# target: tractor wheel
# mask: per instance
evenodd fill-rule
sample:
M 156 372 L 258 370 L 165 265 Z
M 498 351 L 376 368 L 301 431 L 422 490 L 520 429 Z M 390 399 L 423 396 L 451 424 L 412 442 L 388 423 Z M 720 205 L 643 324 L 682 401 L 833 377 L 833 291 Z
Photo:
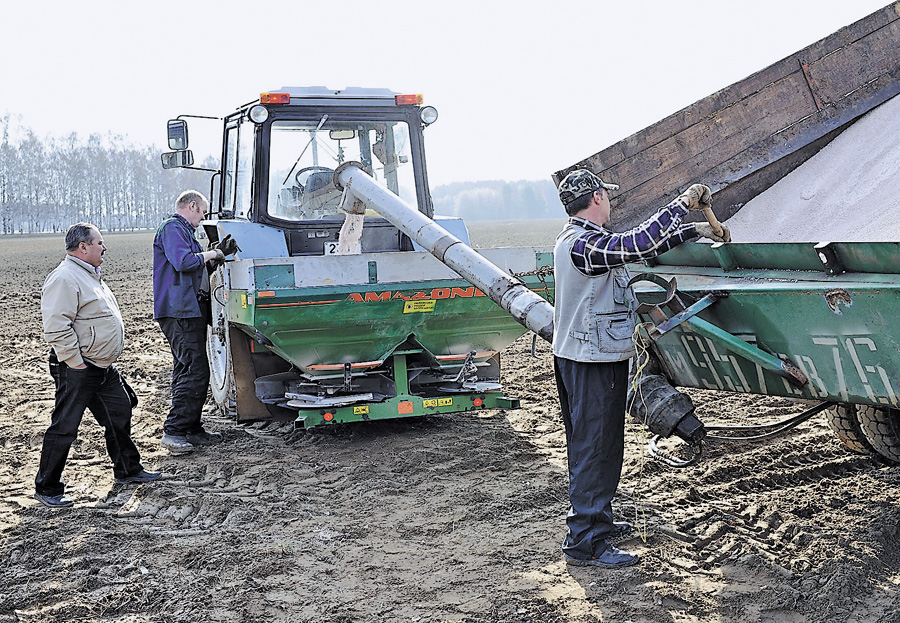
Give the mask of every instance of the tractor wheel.
M 900 463 L 900 409 L 888 407 L 877 407 L 865 405 L 858 405 L 858 416 L 862 432 L 878 454 L 891 463 Z
M 220 267 L 210 275 L 211 309 L 212 307 L 211 326 L 208 331 L 207 352 L 210 369 L 210 383 L 211 393 L 221 412 L 227 417 L 236 417 L 236 394 L 231 353 L 230 334 L 230 329 L 226 313 L 225 291 L 226 292 L 224 270 Z
M 827 423 L 846 448 L 855 453 L 866 455 L 874 455 L 878 453 L 863 433 L 859 420 L 857 404 L 838 404 L 833 407 L 824 411 Z

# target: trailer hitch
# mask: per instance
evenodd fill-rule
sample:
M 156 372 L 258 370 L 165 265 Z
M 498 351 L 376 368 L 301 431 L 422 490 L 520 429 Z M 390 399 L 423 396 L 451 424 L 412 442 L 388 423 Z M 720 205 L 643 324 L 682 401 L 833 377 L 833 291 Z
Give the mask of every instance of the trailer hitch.
M 665 299 L 659 304 L 641 303 L 635 312 L 649 316 L 654 326 L 646 330 L 649 337 L 653 342 L 680 325 L 687 324 L 695 332 L 711 340 L 725 349 L 783 378 L 796 387 L 802 387 L 808 382 L 808 378 L 798 366 L 788 359 L 782 359 L 747 342 L 707 321 L 696 316 L 717 301 L 728 296 L 726 292 L 710 292 L 692 304 L 686 306 L 682 298 L 687 296 L 677 290 L 677 282 L 675 276 L 667 281 L 661 276 L 648 273 L 641 273 L 629 280 L 629 286 L 637 282 L 646 281 L 661 286 L 665 291 Z M 662 308 L 667 307 L 675 313 L 670 318 Z

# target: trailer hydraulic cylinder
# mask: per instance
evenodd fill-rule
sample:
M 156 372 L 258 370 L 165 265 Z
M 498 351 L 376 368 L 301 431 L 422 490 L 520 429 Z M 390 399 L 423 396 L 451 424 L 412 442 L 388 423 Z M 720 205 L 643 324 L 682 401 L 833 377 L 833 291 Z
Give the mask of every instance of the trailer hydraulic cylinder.
M 486 259 L 432 220 L 368 175 L 361 167 L 361 163 L 347 162 L 338 167 L 334 174 L 334 183 L 340 189 L 365 203 L 443 263 L 477 287 L 512 316 L 515 320 L 547 341 L 552 342 L 554 308 L 550 303 L 532 291 L 520 280 L 510 275 Z

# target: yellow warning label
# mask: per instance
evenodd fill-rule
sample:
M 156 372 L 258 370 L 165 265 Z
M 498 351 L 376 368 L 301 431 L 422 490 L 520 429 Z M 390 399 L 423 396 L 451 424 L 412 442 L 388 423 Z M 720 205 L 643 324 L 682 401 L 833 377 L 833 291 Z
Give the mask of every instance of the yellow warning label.
M 369 413 L 369 407 L 367 406 L 355 406 L 353 409 L 354 415 L 364 415 Z
M 437 399 L 425 399 L 423 402 L 424 407 L 452 406 L 453 402 L 453 398 L 439 398 Z
M 432 299 L 424 300 L 408 301 L 404 303 L 403 313 L 412 313 L 423 312 L 421 313 L 433 312 L 435 308 L 436 300 Z
M 241 293 L 241 300 L 240 298 L 241 304 L 242 309 L 246 309 L 248 305 L 248 298 L 246 293 Z

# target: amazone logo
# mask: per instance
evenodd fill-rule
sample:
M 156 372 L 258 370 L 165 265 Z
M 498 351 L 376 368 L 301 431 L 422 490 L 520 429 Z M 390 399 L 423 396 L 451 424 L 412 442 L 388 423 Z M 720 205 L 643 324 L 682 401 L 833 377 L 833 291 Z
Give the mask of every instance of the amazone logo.
M 416 300 L 437 299 L 482 297 L 486 295 L 473 286 L 463 288 L 456 287 L 446 288 L 436 288 L 428 292 L 424 291 L 418 291 L 411 294 L 397 291 L 354 293 L 349 294 L 347 300 L 360 303 L 367 302 L 381 302 L 395 300 L 402 300 L 407 301 Z

